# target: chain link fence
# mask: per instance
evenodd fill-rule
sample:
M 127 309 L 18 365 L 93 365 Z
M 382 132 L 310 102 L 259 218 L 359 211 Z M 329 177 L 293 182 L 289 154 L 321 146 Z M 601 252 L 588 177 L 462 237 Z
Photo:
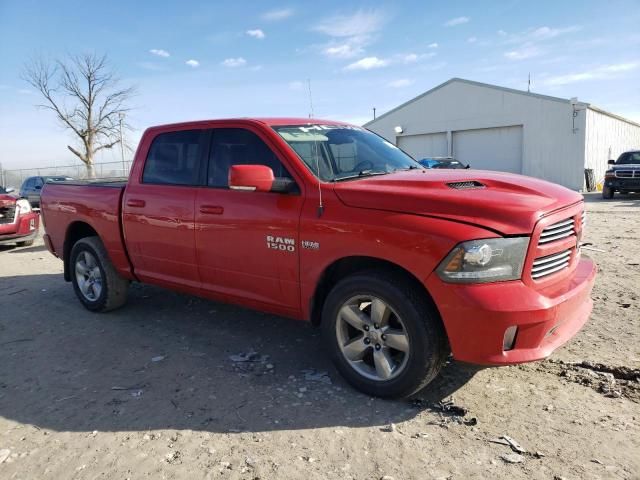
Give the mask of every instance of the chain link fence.
M 66 176 L 75 179 L 84 179 L 88 178 L 86 166 L 82 164 L 74 165 L 52 166 L 22 169 L 0 170 L 0 186 L 10 187 L 19 190 L 24 180 L 29 177 L 34 176 Z M 131 163 L 127 161 L 120 161 L 116 162 L 94 163 L 95 178 L 107 178 L 128 177 L 131 166 Z

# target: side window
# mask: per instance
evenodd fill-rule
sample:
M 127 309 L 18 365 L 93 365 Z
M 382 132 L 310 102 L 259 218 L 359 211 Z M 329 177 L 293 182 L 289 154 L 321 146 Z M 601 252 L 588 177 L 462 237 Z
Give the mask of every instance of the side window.
M 153 141 L 145 163 L 142 182 L 153 184 L 186 185 L 198 185 L 199 163 L 205 130 L 184 130 L 159 134 Z
M 27 180 L 25 185 L 25 189 L 33 189 L 35 185 L 35 178 L 33 177 Z
M 208 186 L 228 188 L 229 169 L 233 165 L 265 165 L 272 169 L 275 177 L 292 178 L 288 172 L 271 149 L 267 146 L 263 140 L 250 130 L 231 128 L 213 129 L 213 138 L 210 153 L 208 175 Z

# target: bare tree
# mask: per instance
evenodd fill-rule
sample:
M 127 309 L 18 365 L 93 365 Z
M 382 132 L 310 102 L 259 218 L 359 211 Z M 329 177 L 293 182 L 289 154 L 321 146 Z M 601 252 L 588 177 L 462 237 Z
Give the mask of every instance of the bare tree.
M 120 88 L 118 79 L 108 64 L 106 56 L 98 56 L 94 54 L 85 54 L 76 56 L 71 56 L 65 60 L 46 61 L 41 58 L 33 60 L 24 67 L 23 78 L 44 96 L 45 103 L 37 106 L 53 111 L 63 126 L 71 130 L 80 139 L 78 148 L 70 145 L 66 147 L 86 165 L 87 175 L 91 178 L 95 177 L 94 160 L 96 153 L 104 149 L 109 149 L 120 142 L 120 117 L 130 110 L 126 105 L 135 92 L 134 87 Z

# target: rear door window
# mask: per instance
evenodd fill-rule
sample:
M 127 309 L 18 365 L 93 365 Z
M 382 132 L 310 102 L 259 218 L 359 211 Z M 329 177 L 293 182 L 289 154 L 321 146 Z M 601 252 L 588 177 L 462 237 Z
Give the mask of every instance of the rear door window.
M 142 183 L 150 184 L 183 185 L 197 185 L 199 181 L 200 163 L 205 135 L 205 130 L 184 130 L 181 131 L 162 133 L 155 137 L 150 148 L 144 167 Z

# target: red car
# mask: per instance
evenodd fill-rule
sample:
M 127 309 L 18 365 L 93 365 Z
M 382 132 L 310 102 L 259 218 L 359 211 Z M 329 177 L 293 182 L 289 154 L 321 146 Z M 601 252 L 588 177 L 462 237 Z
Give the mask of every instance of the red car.
M 39 215 L 31 210 L 31 206 L 26 199 L 19 199 L 11 195 L 7 191 L 0 187 L 0 245 L 11 244 L 16 244 L 19 246 L 29 246 L 33 244 L 39 228 Z
M 525 176 L 476 170 L 427 170 L 386 140 L 358 126 L 313 119 L 239 119 L 193 122 L 150 128 L 143 134 L 128 182 L 70 182 L 45 184 L 42 194 L 42 213 L 46 228 L 45 242 L 50 251 L 64 261 L 64 278 L 72 283 L 79 300 L 91 311 L 108 311 L 124 305 L 129 282 L 138 281 L 311 322 L 323 329 L 324 342 L 339 371 L 356 387 L 369 394 L 390 397 L 409 396 L 435 377 L 451 351 L 455 359 L 479 364 L 505 365 L 542 359 L 571 338 L 587 320 L 592 308 L 590 294 L 596 273 L 594 262 L 582 256 L 579 247 L 585 219 L 583 196 L 561 186 Z

